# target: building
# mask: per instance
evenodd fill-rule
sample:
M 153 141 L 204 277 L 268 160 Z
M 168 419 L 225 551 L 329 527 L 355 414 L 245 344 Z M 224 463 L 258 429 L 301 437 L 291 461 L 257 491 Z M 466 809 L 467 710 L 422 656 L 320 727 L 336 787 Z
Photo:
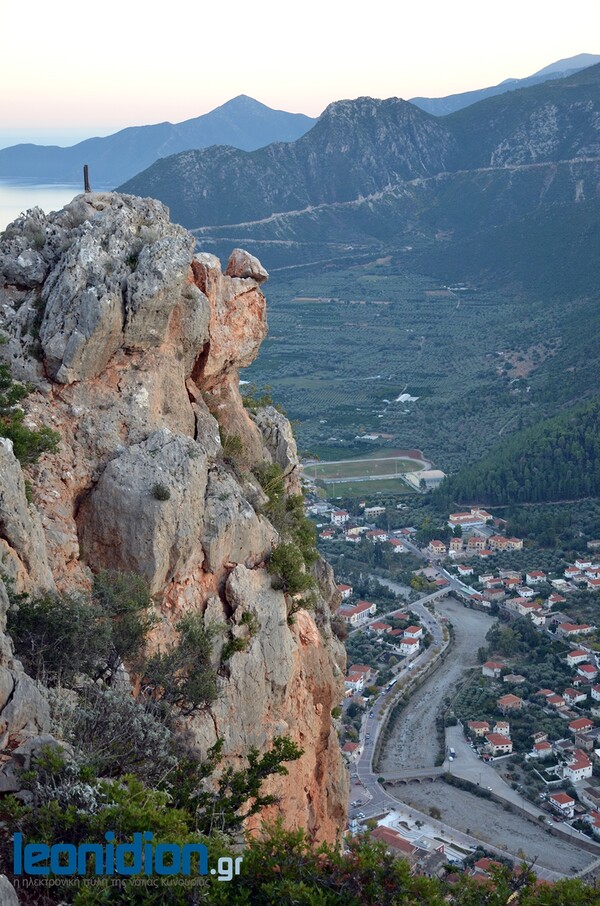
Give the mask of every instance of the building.
M 567 622 L 558 625 L 557 630 L 557 635 L 567 638 L 579 635 L 586 635 L 594 632 L 594 628 L 588 624 L 575 624 Z
M 404 477 L 414 487 L 418 490 L 424 487 L 428 490 L 437 488 L 441 483 L 445 477 L 445 473 L 440 470 L 435 469 L 431 470 L 422 470 L 417 472 L 405 473 Z
M 340 592 L 342 600 L 348 599 L 352 594 L 353 590 L 352 586 L 345 584 L 341 583 L 337 585 L 338 591 Z
M 447 549 L 445 544 L 439 540 L 434 539 L 430 541 L 427 549 L 432 556 L 443 557 L 447 553 Z
M 497 700 L 497 707 L 504 713 L 511 710 L 521 710 L 524 704 L 523 700 L 517 696 L 511 693 L 503 696 Z
M 523 540 L 515 537 L 510 537 L 505 540 L 508 542 L 508 550 L 523 550 Z
M 458 564 L 457 569 L 458 574 L 462 577 L 473 575 L 474 571 L 473 567 L 469 566 L 465 564 Z
M 563 769 L 563 778 L 574 783 L 592 776 L 592 763 L 586 754 L 581 749 L 576 749 L 573 753 L 571 760 Z
M 406 638 L 419 639 L 423 638 L 423 629 L 419 626 L 411 625 L 404 630 L 404 635 Z
M 492 661 L 486 661 L 482 666 L 482 675 L 493 678 L 498 678 L 501 676 L 501 672 L 504 667 L 503 663 Z
M 595 727 L 591 730 L 576 732 L 574 736 L 574 744 L 576 748 L 589 752 L 593 750 L 597 749 L 600 736 L 600 728 Z
M 371 506 L 364 508 L 364 515 L 366 519 L 372 519 L 385 514 L 386 510 L 385 506 Z
M 468 721 L 467 724 L 468 728 L 473 732 L 476 737 L 483 737 L 490 732 L 490 724 L 486 721 Z
M 359 601 L 356 605 L 352 606 L 348 605 L 343 605 L 338 608 L 337 613 L 344 621 L 352 626 L 356 626 L 361 625 L 369 620 L 376 612 L 376 604 L 365 601 Z
M 596 667 L 590 664 L 580 664 L 577 669 L 577 675 L 588 682 L 592 682 L 596 678 L 598 671 Z
M 334 510 L 331 514 L 331 521 L 334 525 L 341 526 L 345 525 L 349 519 L 349 513 L 344 510 Z
M 567 664 L 571 667 L 573 667 L 579 664 L 587 662 L 590 660 L 590 653 L 582 649 L 574 649 L 567 654 L 566 659 Z
M 511 674 L 513 673 L 504 675 L 503 680 L 504 683 L 516 684 L 518 685 L 522 684 L 526 682 L 526 677 L 522 675 L 518 674 Z
M 503 735 L 509 738 L 510 734 L 510 726 L 509 722 L 503 721 L 496 721 L 495 723 L 493 733 Z
M 558 791 L 550 794 L 548 797 L 548 802 L 552 809 L 563 818 L 571 818 L 574 816 L 575 800 L 568 794 L 562 791 Z
M 486 539 L 479 537 L 473 536 L 468 539 L 466 549 L 467 553 L 474 554 L 480 553 L 486 549 Z
M 571 687 L 569 687 L 564 690 L 563 695 L 564 699 L 569 705 L 573 705 L 587 700 L 587 694 Z
M 500 863 L 487 857 L 483 857 L 475 862 L 471 873 L 474 878 L 485 879 L 493 878 L 493 871 L 502 867 Z
M 501 755 L 511 754 L 513 749 L 512 739 L 502 734 L 490 733 L 485 736 L 486 742 L 486 750 L 494 757 Z
M 455 554 L 461 552 L 463 548 L 463 543 L 462 538 L 458 537 L 451 537 L 449 544 L 449 550 L 451 554 L 453 553 Z
M 408 861 L 413 869 L 419 857 L 420 852 L 419 848 L 396 831 L 389 827 L 381 825 L 371 832 L 371 837 L 376 840 L 385 844 L 387 851 Z
M 342 752 L 350 758 L 355 758 L 358 753 L 360 747 L 358 742 L 346 742 L 342 748 Z
M 551 756 L 553 751 L 551 743 L 547 741 L 543 741 L 538 743 L 534 743 L 532 751 L 530 754 L 530 757 L 535 758 L 542 760 Z
M 582 718 L 584 717 L 573 720 L 569 723 L 568 727 L 569 731 L 573 733 L 583 731 L 591 730 L 594 726 L 593 722 L 588 718 Z
M 547 603 L 548 606 L 551 607 L 555 605 L 565 603 L 567 599 L 556 592 L 553 592 L 549 597 Z
M 389 534 L 383 530 L 379 529 L 374 529 L 366 532 L 365 537 L 373 543 L 383 542 L 387 542 L 389 539 Z
M 388 624 L 382 621 L 375 621 L 368 626 L 369 630 L 378 634 L 387 634 L 392 632 L 392 627 Z
M 394 538 L 388 540 L 391 546 L 394 553 L 406 553 L 408 550 L 404 544 L 398 539 Z
M 547 581 L 547 576 L 543 571 L 535 570 L 536 571 L 526 572 L 525 579 L 526 585 L 531 586 L 535 586 Z
M 364 687 L 365 679 L 363 673 L 354 673 L 349 671 L 344 681 L 346 693 L 347 695 L 351 695 L 362 690 Z
M 420 643 L 418 639 L 410 638 L 402 638 L 397 646 L 400 653 L 408 657 L 414 656 L 419 653 Z
M 481 527 L 492 520 L 492 515 L 479 507 L 472 507 L 470 513 L 451 513 L 448 519 L 448 528 L 455 529 L 458 524 L 463 531 Z

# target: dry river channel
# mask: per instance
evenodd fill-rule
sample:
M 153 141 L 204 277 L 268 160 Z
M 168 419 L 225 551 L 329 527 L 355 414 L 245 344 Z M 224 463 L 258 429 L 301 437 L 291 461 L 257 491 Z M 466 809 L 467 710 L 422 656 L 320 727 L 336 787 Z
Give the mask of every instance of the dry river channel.
M 379 771 L 383 775 L 434 766 L 438 755 L 438 739 L 435 719 L 445 708 L 444 700 L 453 698 L 468 670 L 477 667 L 477 652 L 479 647 L 486 644 L 485 636 L 495 620 L 485 613 L 469 609 L 453 598 L 448 598 L 436 603 L 436 617 L 447 617 L 454 627 L 455 640 L 443 664 L 414 694 L 396 723 L 391 737 L 382 754 Z M 427 815 L 432 807 L 440 809 L 442 822 L 480 840 L 484 846 L 488 843 L 566 875 L 579 871 L 594 861 L 594 856 L 572 844 L 550 835 L 543 826 L 538 826 L 517 814 L 506 811 L 502 804 L 480 798 L 468 792 L 459 790 L 440 781 L 430 782 L 396 785 L 388 791 L 399 800 Z

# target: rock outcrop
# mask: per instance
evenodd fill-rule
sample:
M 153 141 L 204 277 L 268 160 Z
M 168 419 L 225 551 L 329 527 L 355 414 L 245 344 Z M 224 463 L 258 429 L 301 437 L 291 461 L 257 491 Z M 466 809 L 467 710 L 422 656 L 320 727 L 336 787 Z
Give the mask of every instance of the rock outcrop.
M 345 652 L 328 625 L 336 590 L 328 567 L 318 563 L 315 614 L 301 610 L 290 624 L 286 596 L 274 587 L 264 565 L 279 534 L 261 511 L 266 498 L 251 469 L 262 463 L 276 462 L 283 468 L 289 494 L 299 491 L 297 452 L 288 421 L 271 406 L 251 417 L 240 397 L 238 369 L 254 360 L 267 329 L 265 301 L 259 287 L 268 276 L 256 258 L 236 248 L 225 270 L 212 254 L 194 254 L 194 237 L 169 222 L 167 209 L 153 200 L 110 193 L 80 195 L 62 211 L 48 216 L 36 209 L 11 224 L 0 240 L 0 328 L 7 339 L 0 351 L 16 378 L 29 381 L 35 388 L 24 402 L 28 427 L 48 426 L 60 434 L 59 451 L 26 468 L 29 487 L 7 441 L 0 441 L 0 550 L 2 569 L 20 591 L 88 589 L 95 571 L 106 567 L 142 574 L 148 582 L 161 618 L 149 644 L 156 646 L 175 636 L 175 623 L 186 613 L 203 614 L 205 623 L 226 624 L 230 637 L 247 639 L 244 649 L 219 662 L 222 640 L 214 643 L 220 695 L 210 709 L 188 719 L 199 757 L 221 736 L 226 757 L 239 764 L 250 747 L 266 748 L 275 735 L 288 734 L 305 752 L 290 768 L 290 778 L 272 780 L 272 791 L 281 797 L 280 811 L 289 826 L 305 826 L 316 840 L 334 840 L 345 819 L 346 780 L 330 712 L 341 696 Z M 49 731 L 48 708 L 34 683 L 20 670 L 4 631 L 5 597 L 0 596 L 0 732 L 17 744 Z

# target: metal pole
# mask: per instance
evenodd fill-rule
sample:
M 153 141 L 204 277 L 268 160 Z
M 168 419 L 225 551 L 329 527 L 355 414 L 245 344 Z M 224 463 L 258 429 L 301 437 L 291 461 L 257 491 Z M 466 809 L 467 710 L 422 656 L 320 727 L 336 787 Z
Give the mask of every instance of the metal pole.
M 90 193 L 91 191 L 89 180 L 89 175 L 88 166 L 86 163 L 83 168 L 84 180 L 84 193 Z

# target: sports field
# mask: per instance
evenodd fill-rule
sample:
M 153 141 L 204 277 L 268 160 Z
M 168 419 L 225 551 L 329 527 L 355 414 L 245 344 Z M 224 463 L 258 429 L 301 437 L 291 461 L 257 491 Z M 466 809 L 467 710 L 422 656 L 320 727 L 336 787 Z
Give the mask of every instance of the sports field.
M 400 477 L 388 479 L 369 479 L 327 482 L 319 482 L 324 485 L 326 496 L 331 499 L 347 497 L 371 498 L 378 493 L 392 494 L 397 495 L 415 493 Z
M 348 479 L 369 480 L 377 477 L 389 479 L 406 472 L 420 471 L 426 464 L 421 457 L 420 451 L 391 450 L 357 459 L 342 460 L 333 462 L 321 462 L 305 465 L 305 473 L 308 477 L 331 484 L 344 481 Z

